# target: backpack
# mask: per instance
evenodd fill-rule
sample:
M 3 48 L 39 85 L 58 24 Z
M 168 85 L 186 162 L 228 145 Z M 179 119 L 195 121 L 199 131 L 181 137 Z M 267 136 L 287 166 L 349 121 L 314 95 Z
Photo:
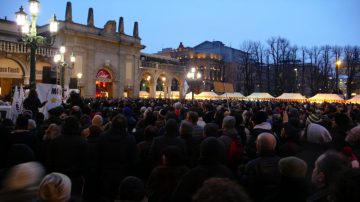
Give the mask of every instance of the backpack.
M 230 166 L 236 166 L 241 162 L 242 158 L 243 149 L 241 143 L 240 145 L 238 138 L 228 137 L 232 139 L 231 140 L 229 148 L 227 154 L 227 159 Z

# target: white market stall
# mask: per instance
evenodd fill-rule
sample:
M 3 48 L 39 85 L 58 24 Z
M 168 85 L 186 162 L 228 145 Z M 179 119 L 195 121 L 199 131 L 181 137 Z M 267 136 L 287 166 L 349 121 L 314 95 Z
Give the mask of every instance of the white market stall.
M 296 102 L 304 102 L 306 101 L 306 97 L 302 95 L 299 93 L 283 93 L 283 94 L 275 98 L 275 100 L 281 101 Z
M 275 98 L 268 93 L 262 92 L 255 92 L 253 93 L 245 98 L 245 99 L 250 100 L 271 100 Z
M 360 104 L 360 94 L 358 95 L 357 95 L 350 99 L 346 101 L 346 103 L 353 104 Z
M 199 94 L 194 94 L 194 99 L 219 99 L 220 97 L 220 96 L 213 92 L 202 92 Z M 192 99 L 192 94 L 191 92 L 187 94 L 186 93 L 185 99 Z
M 238 92 L 233 92 L 235 93 L 225 93 L 219 96 L 221 99 L 228 99 L 226 98 L 231 99 L 241 99 L 245 98 L 245 96 Z
M 334 94 L 324 94 L 320 93 L 310 98 L 308 98 L 308 102 L 314 102 L 318 103 L 327 102 L 333 102 L 340 103 L 344 102 L 344 99 L 339 96 L 340 95 Z

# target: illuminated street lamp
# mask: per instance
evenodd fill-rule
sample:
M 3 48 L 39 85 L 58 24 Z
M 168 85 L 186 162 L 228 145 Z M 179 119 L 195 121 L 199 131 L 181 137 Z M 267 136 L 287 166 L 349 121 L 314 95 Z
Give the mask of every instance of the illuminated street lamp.
M 188 73 L 187 74 L 187 78 L 190 82 L 191 80 L 192 85 L 191 83 L 192 100 L 194 100 L 194 82 L 200 79 L 201 79 L 201 73 L 196 70 L 196 68 L 192 67 Z
M 54 55 L 54 62 L 58 64 L 60 69 L 61 70 L 56 72 L 60 72 L 60 83 L 62 90 L 63 93 L 61 94 L 64 94 L 65 73 L 65 68 L 72 69 L 73 69 L 76 58 L 73 53 L 71 55 L 69 59 L 71 64 L 67 63 L 65 60 L 66 47 L 65 46 L 61 46 L 59 49 L 59 51 L 60 53 Z M 79 79 L 80 74 L 81 74 L 81 75 L 80 79 L 82 77 L 82 72 L 77 75 Z
M 21 28 L 22 39 L 25 44 L 30 48 L 30 76 L 29 80 L 30 88 L 36 88 L 36 74 L 35 76 L 36 68 L 36 50 L 39 46 L 44 45 L 52 45 L 54 41 L 54 35 L 58 30 L 58 23 L 55 14 L 49 21 L 49 29 L 51 36 L 50 38 L 37 35 L 37 27 L 36 29 L 37 19 L 40 8 L 40 2 L 37 0 L 29 0 L 29 8 L 31 16 L 31 22 L 28 21 L 27 15 L 24 11 L 23 7 L 21 6 L 18 12 L 15 12 L 17 25 Z
M 338 59 L 335 64 L 336 64 L 336 69 L 335 67 L 336 73 L 335 77 L 336 76 L 335 82 L 336 84 L 336 91 L 340 90 L 339 89 L 339 69 L 341 64 L 341 60 Z
M 81 89 L 80 82 L 83 75 L 81 74 L 83 73 L 77 73 L 77 84 L 79 91 L 80 96 L 81 94 Z

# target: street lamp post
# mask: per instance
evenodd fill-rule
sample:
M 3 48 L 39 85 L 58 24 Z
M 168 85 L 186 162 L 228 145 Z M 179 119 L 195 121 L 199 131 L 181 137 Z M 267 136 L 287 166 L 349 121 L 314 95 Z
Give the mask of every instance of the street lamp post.
M 80 85 L 81 81 L 80 83 L 82 76 L 83 76 L 81 72 L 79 73 L 77 73 L 77 84 L 79 91 L 80 96 L 81 94 L 81 87 Z
M 29 0 L 29 8 L 31 15 L 31 23 L 28 22 L 27 15 L 24 11 L 23 7 L 21 6 L 18 12 L 15 13 L 16 19 L 17 24 L 21 27 L 22 39 L 25 44 L 30 48 L 30 76 L 29 80 L 30 88 L 36 88 L 36 50 L 39 46 L 44 45 L 51 45 L 54 41 L 54 35 L 58 29 L 58 24 L 55 14 L 49 21 L 49 29 L 51 36 L 51 38 L 41 36 L 37 35 L 37 29 L 36 27 L 38 14 L 40 9 L 40 2 L 37 0 Z
M 191 86 L 192 98 L 192 102 L 194 99 L 194 82 L 197 80 L 201 79 L 201 73 L 197 71 L 197 69 L 193 67 L 192 67 L 188 73 L 187 72 L 187 77 L 190 82 L 191 80 Z
M 335 74 L 336 78 L 336 81 L 335 79 L 336 85 L 336 91 L 339 91 L 339 80 L 338 82 L 339 78 L 339 70 L 341 63 L 342 62 L 338 59 L 336 62 L 336 70 L 335 68 L 336 72 L 336 76 Z
M 60 83 L 62 90 L 62 96 L 64 96 L 64 92 L 65 74 L 65 70 L 66 68 L 71 69 L 73 69 L 74 65 L 76 59 L 73 53 L 71 54 L 70 59 L 71 64 L 68 64 L 65 60 L 66 47 L 65 46 L 61 46 L 59 50 L 60 53 L 56 54 L 54 57 L 54 62 L 60 65 L 57 66 L 60 68 Z M 57 77 L 58 79 L 58 74 Z M 57 72 L 59 72 L 58 70 Z M 81 75 L 82 77 L 82 74 Z
M 298 69 L 296 68 L 294 68 L 295 74 L 295 91 L 299 90 L 298 89 Z

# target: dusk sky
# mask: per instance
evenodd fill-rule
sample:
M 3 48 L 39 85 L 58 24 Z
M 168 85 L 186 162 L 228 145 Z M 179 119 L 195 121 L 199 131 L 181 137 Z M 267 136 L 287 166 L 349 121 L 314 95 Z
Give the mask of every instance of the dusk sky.
M 261 42 L 265 44 L 267 39 L 273 36 L 280 36 L 288 39 L 292 45 L 304 46 L 308 47 L 326 45 L 360 45 L 360 0 L 206 0 L 127 0 L 123 1 L 115 0 L 73 0 L 72 5 L 74 22 L 86 24 L 88 10 L 91 6 L 94 10 L 95 27 L 102 28 L 107 20 L 118 20 L 120 16 L 124 17 L 126 34 L 132 35 L 134 21 L 139 21 L 139 33 L 143 43 L 146 47 L 142 52 L 155 53 L 166 47 L 176 48 L 181 41 L 186 46 L 194 46 L 206 40 L 212 41 L 217 40 L 235 48 L 240 48 L 242 43 L 248 40 Z M 66 0 L 40 0 L 41 4 L 38 25 L 44 25 L 54 12 L 59 20 L 64 20 Z M 5 15 L 10 20 L 15 20 L 15 13 L 22 4 L 28 14 L 28 2 L 24 0 L 0 0 L 0 18 L 4 19 Z

